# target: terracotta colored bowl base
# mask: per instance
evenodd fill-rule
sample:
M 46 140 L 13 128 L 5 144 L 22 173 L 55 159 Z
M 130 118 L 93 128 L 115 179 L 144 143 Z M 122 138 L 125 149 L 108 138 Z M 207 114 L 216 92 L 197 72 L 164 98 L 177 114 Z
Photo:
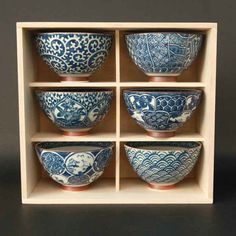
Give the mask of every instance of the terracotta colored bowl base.
M 151 189 L 156 190 L 169 190 L 175 188 L 175 187 L 174 183 L 173 185 L 164 185 L 152 184 L 148 184 Z
M 89 187 L 89 185 L 77 187 L 73 187 L 60 185 L 60 186 L 63 190 L 70 191 L 83 191 L 88 189 Z
M 175 82 L 177 81 L 177 77 L 175 76 L 150 76 L 149 78 L 149 82 Z
M 90 133 L 88 131 L 74 132 L 67 131 L 63 131 L 63 135 L 68 136 L 82 136 L 87 135 Z
M 60 80 L 63 82 L 89 82 L 89 77 L 77 77 L 69 76 L 67 77 L 60 77 Z
M 168 132 L 157 132 L 149 131 L 147 132 L 149 136 L 156 138 L 167 138 L 175 136 L 175 132 L 174 131 Z

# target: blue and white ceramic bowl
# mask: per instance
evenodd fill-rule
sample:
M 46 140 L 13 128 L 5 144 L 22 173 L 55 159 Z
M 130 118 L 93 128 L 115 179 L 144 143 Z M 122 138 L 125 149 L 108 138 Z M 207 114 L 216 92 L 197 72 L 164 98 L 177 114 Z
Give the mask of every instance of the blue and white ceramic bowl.
M 98 179 L 102 175 L 112 156 L 112 152 L 113 142 L 44 142 L 42 143 L 38 143 L 35 145 L 35 149 L 40 162 L 46 171 L 53 180 L 62 185 L 63 188 L 67 190 L 82 190 L 91 183 Z
M 173 136 L 175 131 L 180 127 L 183 126 L 186 121 L 189 120 L 193 112 L 197 107 L 200 101 L 201 95 L 201 90 L 190 89 L 180 90 L 161 90 L 156 89 L 154 90 L 124 90 L 123 94 L 126 105 L 127 105 L 128 111 L 132 118 L 134 118 L 138 124 L 142 127 L 147 130 L 149 135 L 155 137 L 169 137 Z
M 38 33 L 36 36 L 36 44 L 38 51 L 40 55 L 43 59 L 55 72 L 61 76 L 61 80 L 68 81 L 87 81 L 89 76 L 97 70 L 104 62 L 107 56 L 112 44 L 112 35 L 107 33 L 94 33 L 72 32 L 60 32 L 48 33 Z
M 58 90 L 52 91 L 36 91 L 36 94 L 41 107 L 48 118 L 59 128 L 64 131 L 64 135 L 84 135 L 94 126 L 104 118 L 108 111 L 110 107 L 112 99 L 113 91 L 111 90 L 97 90 L 93 89 L 73 90 L 64 90 L 62 91 Z
M 131 165 L 139 177 L 149 184 L 149 186 L 155 189 L 169 189 L 182 180 L 190 173 L 198 159 L 202 144 L 198 142 L 130 142 L 125 145 L 126 154 Z
M 131 57 L 134 62 L 144 73 L 150 77 L 150 81 L 174 81 L 181 72 L 189 67 L 195 59 L 201 47 L 203 39 L 203 35 L 199 33 L 168 32 L 148 32 L 146 33 L 137 33 L 127 34 L 125 37 L 129 53 Z

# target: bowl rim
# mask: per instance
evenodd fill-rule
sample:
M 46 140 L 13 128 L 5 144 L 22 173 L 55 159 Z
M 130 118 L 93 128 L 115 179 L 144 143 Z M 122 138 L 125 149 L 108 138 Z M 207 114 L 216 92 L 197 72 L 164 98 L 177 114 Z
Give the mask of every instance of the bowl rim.
M 80 94 L 91 93 L 89 94 L 98 93 L 109 93 L 113 94 L 113 90 L 111 89 L 103 89 L 105 90 L 99 89 L 88 89 L 87 92 L 85 87 L 85 89 L 81 88 L 75 89 L 71 89 L 65 90 L 65 87 L 64 89 L 60 89 L 56 90 L 55 89 L 51 90 L 48 90 L 48 87 L 46 90 L 40 89 L 36 89 L 35 92 L 36 94 L 41 93 L 47 93 L 62 94 L 66 93 L 75 94 Z M 72 91 L 74 90 L 79 90 L 77 91 Z M 80 90 L 82 91 L 79 91 Z M 92 90 L 94 91 L 91 91 Z
M 167 88 L 169 89 L 161 88 L 154 88 L 152 89 L 125 89 L 123 90 L 123 94 L 132 92 L 137 93 L 152 93 L 150 94 L 157 93 L 165 94 L 172 93 L 180 94 L 185 93 L 195 93 L 193 92 L 199 93 L 203 93 L 203 90 L 199 89 L 184 89 L 180 88 L 182 89 L 175 88 L 171 89 Z
M 133 35 L 141 35 L 139 36 L 150 34 L 179 34 L 177 33 L 181 34 L 185 34 L 194 35 L 203 36 L 204 34 L 203 32 L 193 31 L 195 32 L 183 31 L 151 31 L 147 32 L 136 32 L 130 33 L 132 32 L 128 33 L 129 32 L 125 33 L 125 37 L 127 37 Z
M 188 150 L 198 148 L 200 147 L 201 149 L 203 145 L 202 142 L 198 141 L 167 141 L 168 143 L 185 143 L 189 142 L 191 143 L 195 143 L 198 145 L 195 147 L 190 147 L 192 148 L 184 147 L 179 147 L 178 151 L 179 150 Z M 128 144 L 133 143 L 142 143 L 144 142 L 132 141 L 134 142 L 130 141 L 132 142 L 127 142 L 124 144 L 125 148 L 131 148 L 136 150 L 149 151 L 159 151 L 156 149 L 145 149 L 138 147 L 133 147 Z M 165 143 L 166 141 L 163 142 L 164 141 L 153 141 L 154 144 L 156 142 L 159 143 L 157 142 L 161 143 L 159 142 Z M 172 151 L 170 150 L 160 150 L 163 151 Z M 147 142 L 145 143 L 151 143 L 149 142 L 145 141 Z
M 66 153 L 70 152 L 71 153 L 83 153 L 92 152 L 88 150 L 86 151 L 76 152 L 63 150 L 63 151 L 58 150 L 58 152 L 55 147 L 53 151 L 52 149 L 54 148 L 46 148 L 39 146 L 45 143 L 58 143 L 56 142 L 37 142 L 34 144 L 35 148 L 36 149 L 45 150 L 53 152 L 57 152 Z M 109 141 L 105 142 L 96 142 L 90 141 L 92 142 L 86 141 L 76 141 L 78 142 L 74 141 L 76 142 L 61 142 L 64 143 L 75 143 L 75 147 L 76 145 L 76 143 L 85 143 L 85 145 L 86 147 L 86 144 L 91 143 L 89 144 L 98 143 L 105 143 L 110 144 L 106 147 L 98 147 L 97 149 L 91 150 L 94 151 L 98 151 L 107 149 L 111 148 L 111 150 L 114 146 L 114 142 L 110 141 L 109 143 Z M 93 145 L 96 146 L 96 144 Z M 66 145 L 65 147 L 67 147 Z
M 94 35 L 109 36 L 113 36 L 113 33 L 105 32 L 106 33 L 96 32 L 80 32 L 72 31 L 64 32 L 66 31 L 59 32 L 61 31 L 56 32 L 58 31 L 54 31 L 52 32 L 36 32 L 35 35 L 48 35 L 59 34 L 63 35 L 68 34 L 80 34 L 84 35 L 87 34 L 91 35 L 96 34 Z

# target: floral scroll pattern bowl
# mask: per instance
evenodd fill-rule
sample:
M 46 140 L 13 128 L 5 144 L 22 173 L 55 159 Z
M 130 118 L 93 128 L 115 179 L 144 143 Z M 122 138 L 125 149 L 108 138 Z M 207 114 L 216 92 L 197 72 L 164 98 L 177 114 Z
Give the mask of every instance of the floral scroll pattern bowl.
M 82 190 L 91 183 L 98 179 L 102 175 L 112 156 L 112 152 L 113 142 L 44 142 L 42 143 L 38 143 L 35 145 L 35 149 L 40 162 L 46 171 L 52 179 L 61 185 L 64 189 L 69 190 Z
M 149 184 L 150 187 L 156 189 L 171 189 L 176 184 L 182 180 L 190 173 L 198 159 L 202 144 L 198 142 L 130 142 L 125 145 L 126 154 L 130 163 L 132 167 L 139 177 Z
M 50 91 L 36 91 L 36 94 L 41 107 L 48 118 L 59 128 L 64 131 L 64 135 L 85 135 L 89 130 L 103 119 L 109 110 L 112 99 L 113 90 L 80 90 L 76 90 Z
M 103 33 L 85 33 L 81 32 L 75 33 L 65 32 L 45 33 L 38 33 L 35 38 L 38 51 L 43 60 L 60 76 L 61 76 L 61 80 L 68 81 L 87 81 L 89 76 L 97 70 L 104 62 L 110 50 L 112 43 L 112 35 Z
M 177 76 L 181 74 L 183 70 L 187 69 L 193 62 L 197 56 L 200 50 L 202 43 L 203 39 L 203 35 L 198 33 L 169 32 L 150 32 L 148 33 L 141 33 L 127 34 L 125 38 L 129 53 L 131 57 L 134 62 L 145 74 L 149 76 L 150 81 L 175 81 Z
M 147 130 L 149 135 L 155 137 L 171 137 L 178 128 L 183 126 L 186 121 L 189 120 L 193 112 L 197 108 L 200 101 L 201 95 L 201 90 L 190 90 L 185 89 L 185 90 L 129 90 L 124 90 L 123 94 L 126 105 L 127 105 L 128 111 L 132 118 L 134 118 L 138 124 L 142 127 Z

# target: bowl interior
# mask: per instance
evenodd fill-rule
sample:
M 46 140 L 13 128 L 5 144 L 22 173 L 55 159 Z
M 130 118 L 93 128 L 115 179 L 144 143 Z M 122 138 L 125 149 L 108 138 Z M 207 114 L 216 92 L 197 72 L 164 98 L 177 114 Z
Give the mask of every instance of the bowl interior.
M 66 93 L 82 93 L 80 94 L 87 93 L 98 93 L 107 92 L 111 93 L 114 92 L 110 89 L 102 89 L 86 88 L 81 89 L 77 88 L 62 88 L 64 89 L 58 88 L 49 89 L 51 88 L 48 89 L 48 88 L 44 90 L 43 89 L 37 90 L 35 90 L 36 94 L 43 92 L 44 93 L 63 93 L 61 94 Z
M 113 37 L 113 34 L 108 32 L 90 32 L 86 31 L 82 32 L 83 31 L 78 32 L 74 31 L 67 31 L 69 32 L 63 31 L 51 32 L 47 31 L 49 32 L 39 32 L 35 33 L 35 36 L 40 35 L 67 35 L 93 35 L 108 36 Z
M 203 33 L 196 31 L 185 31 L 181 30 L 177 31 L 173 31 L 169 30 L 171 31 L 152 31 L 136 32 L 128 32 L 124 35 L 127 37 L 136 35 L 135 36 L 155 35 L 159 35 L 157 34 L 164 35 L 169 35 L 178 34 L 182 34 L 190 36 L 194 36 L 198 35 L 199 36 L 203 36 Z
M 201 147 L 202 144 L 199 142 L 128 142 L 125 146 L 129 148 L 146 151 L 176 151 L 185 149 L 189 149 L 194 148 Z
M 44 150 L 59 152 L 74 152 L 72 153 L 87 152 L 96 151 L 102 149 L 108 148 L 112 148 L 113 147 L 113 143 L 111 142 L 44 142 L 42 143 L 38 143 L 36 144 L 36 148 L 38 148 Z
M 162 94 L 174 94 L 191 93 L 189 94 L 196 93 L 201 93 L 203 92 L 199 89 L 179 89 L 175 88 L 171 89 L 159 88 L 151 88 L 149 89 L 129 89 L 123 90 L 123 93 L 136 93 L 140 94 L 144 93 L 157 94 L 161 93 Z

